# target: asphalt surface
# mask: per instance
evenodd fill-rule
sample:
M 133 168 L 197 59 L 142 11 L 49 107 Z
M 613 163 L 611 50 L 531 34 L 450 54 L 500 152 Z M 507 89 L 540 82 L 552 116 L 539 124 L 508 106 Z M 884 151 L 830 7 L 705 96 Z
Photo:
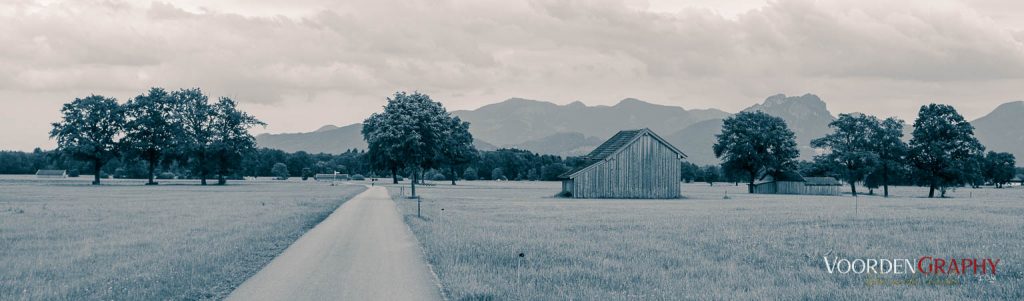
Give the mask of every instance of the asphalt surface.
M 422 249 L 402 220 L 394 202 L 383 187 L 372 187 L 338 207 L 331 215 L 300 238 L 255 275 L 246 281 L 229 296 L 227 300 L 441 300 L 440 288 L 433 273 L 423 259 Z

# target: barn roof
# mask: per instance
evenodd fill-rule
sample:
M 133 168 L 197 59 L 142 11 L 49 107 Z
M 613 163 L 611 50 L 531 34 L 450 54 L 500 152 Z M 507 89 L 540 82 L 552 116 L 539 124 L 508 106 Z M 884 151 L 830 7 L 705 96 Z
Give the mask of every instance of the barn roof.
M 785 171 L 776 173 L 764 175 L 759 183 L 764 183 L 780 181 L 781 182 L 806 182 L 805 178 L 798 173 L 794 171 Z
M 805 185 L 816 186 L 841 186 L 842 184 L 836 179 L 832 177 L 804 177 Z
M 41 176 L 60 176 L 64 175 L 66 171 L 64 170 L 51 170 L 41 169 L 37 171 L 36 175 Z
M 587 155 L 582 158 L 586 163 L 568 171 L 560 175 L 559 178 L 567 178 L 615 154 L 630 144 L 635 140 L 646 134 L 665 145 L 670 149 L 681 156 L 683 158 L 687 158 L 686 154 L 647 128 L 633 130 L 624 130 L 620 131 L 607 140 L 592 151 Z

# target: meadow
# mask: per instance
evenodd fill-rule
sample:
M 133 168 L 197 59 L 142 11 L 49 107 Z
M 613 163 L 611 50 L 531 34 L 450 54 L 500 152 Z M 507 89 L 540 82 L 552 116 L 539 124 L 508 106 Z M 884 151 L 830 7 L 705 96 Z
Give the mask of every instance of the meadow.
M 746 195 L 745 187 L 728 184 L 684 184 L 682 200 L 582 200 L 553 198 L 560 188 L 556 182 L 474 182 L 416 187 L 422 198 L 422 217 L 416 217 L 416 201 L 403 198 L 397 185 L 389 189 L 406 221 L 422 245 L 426 256 L 450 300 L 715 300 L 760 299 L 793 300 L 914 299 L 949 299 L 1024 300 L 1024 188 L 956 189 L 943 199 L 926 199 L 926 187 L 893 187 L 893 197 Z M 894 275 L 875 276 L 827 273 L 823 256 L 845 258 L 919 258 L 923 256 L 985 258 L 1000 258 L 998 274 L 945 277 Z M 876 279 L 900 280 L 909 282 L 880 282 Z
M 330 186 L 325 183 L 290 181 L 231 181 L 228 186 L 198 186 L 196 181 L 162 181 L 160 186 L 143 186 L 140 180 L 109 180 L 99 187 L 89 185 L 88 179 L 37 180 L 33 177 L 0 176 L 0 300 L 190 300 L 221 299 L 349 198 L 366 189 L 362 186 Z

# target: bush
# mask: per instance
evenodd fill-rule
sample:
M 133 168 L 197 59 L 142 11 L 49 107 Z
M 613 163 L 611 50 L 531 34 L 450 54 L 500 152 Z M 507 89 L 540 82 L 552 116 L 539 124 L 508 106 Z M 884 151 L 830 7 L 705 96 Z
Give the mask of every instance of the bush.
M 398 182 L 400 182 L 404 181 L 404 177 L 400 175 L 397 175 L 396 178 Z
M 361 181 L 365 180 L 365 177 L 363 175 L 359 174 L 356 174 L 351 176 L 351 180 Z
M 494 180 L 507 180 L 507 178 L 505 177 L 503 169 L 499 167 L 500 168 L 494 168 L 491 173 L 491 179 Z
M 175 174 L 170 172 L 163 172 L 156 175 L 157 180 L 158 179 L 173 179 L 175 178 Z
M 471 167 L 468 167 L 463 173 L 463 179 L 471 181 L 479 179 L 479 176 L 477 170 Z
M 120 168 L 116 168 L 114 172 L 114 178 L 123 179 L 128 178 L 128 175 L 126 169 L 122 168 L 118 167 Z
M 429 179 L 435 181 L 441 181 L 448 180 L 448 178 L 442 174 L 440 173 L 435 173 L 431 175 L 430 175 Z
M 77 169 L 73 169 L 75 168 L 67 170 L 67 176 L 70 177 L 74 178 L 75 177 L 79 177 L 80 175 L 80 171 Z
M 278 180 L 287 180 L 289 176 L 288 168 L 286 164 L 282 163 L 277 163 L 272 166 L 271 174 Z

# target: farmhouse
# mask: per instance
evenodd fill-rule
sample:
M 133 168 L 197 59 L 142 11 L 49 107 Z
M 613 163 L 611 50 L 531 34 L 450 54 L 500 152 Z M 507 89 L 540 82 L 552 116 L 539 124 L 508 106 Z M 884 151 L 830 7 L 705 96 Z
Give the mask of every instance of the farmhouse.
M 635 199 L 678 198 L 680 194 L 680 174 L 681 160 L 687 158 L 685 154 L 649 129 L 645 128 L 637 130 L 625 130 L 619 132 L 582 158 L 586 163 L 561 175 L 562 183 L 562 195 L 578 198 L 616 198 Z
M 786 172 L 774 177 L 769 175 L 764 178 L 762 182 L 754 184 L 754 193 L 761 194 L 790 194 L 813 195 L 841 195 L 841 183 L 833 177 L 803 177 L 794 172 Z
M 51 170 L 39 169 L 36 174 L 37 178 L 66 178 L 67 174 L 66 170 Z

